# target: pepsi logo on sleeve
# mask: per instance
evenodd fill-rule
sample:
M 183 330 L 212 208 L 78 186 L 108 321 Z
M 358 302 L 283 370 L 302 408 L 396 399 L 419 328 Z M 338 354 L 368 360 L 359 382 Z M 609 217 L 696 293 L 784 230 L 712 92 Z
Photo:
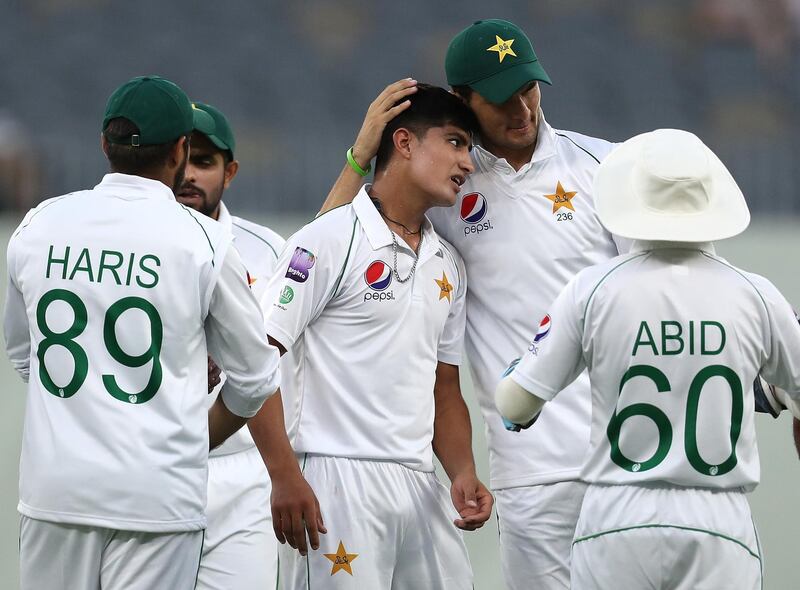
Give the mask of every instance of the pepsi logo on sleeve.
M 539 328 L 528 349 L 532 354 L 537 355 L 539 350 L 539 346 L 542 340 L 543 340 L 549 335 L 551 328 L 551 318 L 549 314 L 544 316 L 539 325 Z

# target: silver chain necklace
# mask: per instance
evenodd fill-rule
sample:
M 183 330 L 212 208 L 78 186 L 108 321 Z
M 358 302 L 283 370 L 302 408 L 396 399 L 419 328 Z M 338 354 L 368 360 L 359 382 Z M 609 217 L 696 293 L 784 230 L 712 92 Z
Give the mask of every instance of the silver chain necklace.
M 399 283 L 405 283 L 413 277 L 419 258 L 419 254 L 415 257 L 410 271 L 407 277 L 401 278 L 398 272 L 398 244 L 395 233 L 390 229 L 392 237 L 393 263 L 393 272 L 394 276 Z M 421 253 L 423 238 L 423 234 L 420 234 L 420 239 L 417 251 Z

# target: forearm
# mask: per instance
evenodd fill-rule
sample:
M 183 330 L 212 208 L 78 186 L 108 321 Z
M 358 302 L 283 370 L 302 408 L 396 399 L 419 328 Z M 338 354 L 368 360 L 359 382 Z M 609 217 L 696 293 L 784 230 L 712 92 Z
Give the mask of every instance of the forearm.
M 346 163 L 336 181 L 330 191 L 318 214 L 322 214 L 336 207 L 350 203 L 358 192 L 364 181 L 363 177 L 356 173 L 350 165 Z M 356 160 L 361 165 L 362 163 L 356 156 Z M 365 164 L 370 164 L 368 159 Z
M 457 475 L 474 474 L 475 470 L 474 458 L 472 452 L 472 432 L 469 412 L 461 394 L 458 366 L 440 362 L 437 366 L 434 390 L 435 406 L 433 449 L 452 482 Z
M 238 416 L 227 409 L 221 396 L 216 399 L 208 413 L 209 448 L 213 449 L 220 445 L 229 437 L 237 431 L 246 423 L 247 419 L 243 417 Z
M 472 449 L 472 429 L 468 410 L 466 404 L 460 399 L 447 405 L 450 407 L 437 408 L 434 426 L 433 449 L 451 481 L 458 475 L 467 472 L 475 473 L 475 464 Z
M 259 412 L 248 422 L 248 426 L 258 449 L 272 480 L 276 480 L 287 475 L 298 475 L 300 471 L 295 454 L 287 437 L 280 391 L 266 401 Z

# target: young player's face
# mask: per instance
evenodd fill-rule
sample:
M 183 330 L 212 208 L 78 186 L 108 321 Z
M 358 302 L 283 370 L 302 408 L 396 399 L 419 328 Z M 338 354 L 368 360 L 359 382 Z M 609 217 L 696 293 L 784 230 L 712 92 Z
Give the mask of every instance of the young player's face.
M 471 136 L 461 128 L 451 125 L 441 127 L 432 127 L 420 138 L 415 138 L 416 149 L 411 160 L 411 170 L 412 182 L 430 197 L 430 206 L 453 206 L 461 187 L 474 169 L 470 155 L 472 144 Z
M 521 88 L 502 104 L 491 103 L 476 92 L 472 92 L 468 103 L 478 119 L 481 130 L 481 139 L 485 148 L 493 152 L 525 150 L 535 144 L 538 131 L 540 99 L 541 97 L 538 82 L 532 81 Z
M 177 200 L 181 203 L 215 219 L 218 218 L 221 198 L 224 191 L 228 186 L 238 167 L 237 162 L 229 162 L 226 167 L 224 155 L 204 134 L 194 133 L 191 140 L 191 147 L 184 180 L 180 188 L 176 193 Z

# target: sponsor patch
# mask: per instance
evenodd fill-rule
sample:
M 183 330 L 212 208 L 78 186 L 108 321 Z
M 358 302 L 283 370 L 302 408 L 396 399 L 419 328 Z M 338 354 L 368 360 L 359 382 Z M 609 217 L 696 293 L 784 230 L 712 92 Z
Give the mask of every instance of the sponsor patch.
M 280 303 L 285 305 L 289 303 L 293 300 L 294 294 L 293 289 L 287 285 L 282 291 L 279 298 Z
M 460 216 L 463 221 L 469 224 L 475 224 L 479 222 L 486 216 L 488 208 L 485 197 L 480 192 L 475 192 L 464 195 L 462 199 L 460 209 Z
M 288 268 L 285 277 L 301 283 L 306 281 L 310 275 L 310 269 L 314 266 L 316 258 L 314 254 L 304 248 L 296 247 Z
M 373 290 L 378 291 L 384 291 L 389 287 L 392 281 L 392 274 L 391 267 L 383 261 L 377 260 L 370 264 L 365 272 L 364 276 L 366 284 Z

